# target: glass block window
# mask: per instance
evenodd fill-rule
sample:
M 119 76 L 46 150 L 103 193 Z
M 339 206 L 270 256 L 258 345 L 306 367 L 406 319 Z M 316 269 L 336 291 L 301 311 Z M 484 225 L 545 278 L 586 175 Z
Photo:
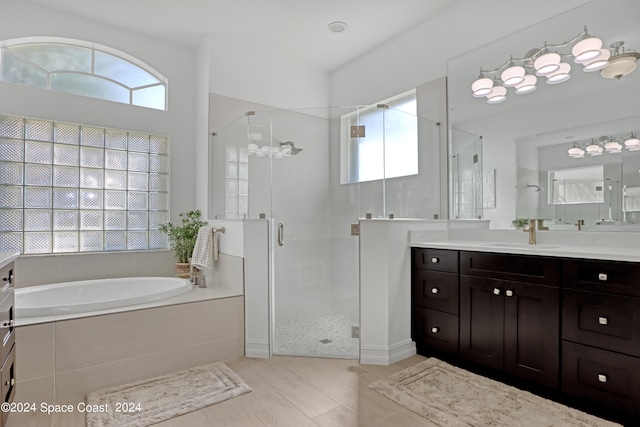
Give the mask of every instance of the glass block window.
M 24 85 L 139 106 L 162 110 L 167 110 L 167 79 L 159 73 L 141 61 L 124 53 L 108 47 L 78 40 L 47 37 L 32 37 L 3 41 L 0 50 L 0 81 Z
M 159 225 L 169 220 L 169 138 L 164 136 L 38 119 L 0 115 L 0 251 L 17 250 L 24 254 L 163 249 L 169 247 L 167 237 L 159 231 Z
M 230 219 L 242 219 L 248 216 L 249 166 L 249 154 L 247 148 L 240 148 L 227 145 L 225 157 L 225 218 Z

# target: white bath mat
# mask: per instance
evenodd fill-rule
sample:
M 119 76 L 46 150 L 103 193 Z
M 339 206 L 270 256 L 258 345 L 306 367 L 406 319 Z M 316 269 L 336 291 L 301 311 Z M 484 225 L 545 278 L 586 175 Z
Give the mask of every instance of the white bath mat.
M 375 391 L 429 420 L 430 424 L 440 426 L 486 426 L 501 427 L 524 426 L 541 427 L 545 426 L 582 427 L 621 427 L 619 424 L 607 421 L 516 388 L 453 366 L 434 358 L 430 358 L 422 362 L 369 385 Z
M 89 393 L 86 397 L 86 404 L 96 408 L 99 412 L 87 412 L 87 427 L 110 426 L 134 426 L 139 427 L 148 426 L 250 392 L 251 388 L 244 383 L 235 373 L 222 362 L 217 362 L 212 364 L 197 367 L 125 385 L 108 388 Z

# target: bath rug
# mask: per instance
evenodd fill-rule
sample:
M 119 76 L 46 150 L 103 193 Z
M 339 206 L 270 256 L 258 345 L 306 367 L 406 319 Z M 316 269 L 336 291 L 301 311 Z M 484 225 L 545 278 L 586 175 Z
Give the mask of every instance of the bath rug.
M 616 424 L 502 383 L 453 366 L 434 358 L 430 358 L 425 361 L 369 385 L 373 390 L 439 426 L 533 426 L 537 427 L 574 426 L 621 426 Z
M 129 384 L 107 388 L 87 394 L 86 399 L 87 408 L 86 421 L 88 427 L 111 426 L 133 426 L 140 427 L 152 425 L 229 399 L 250 392 L 251 388 L 247 385 L 229 368 L 222 362 L 216 362 Z

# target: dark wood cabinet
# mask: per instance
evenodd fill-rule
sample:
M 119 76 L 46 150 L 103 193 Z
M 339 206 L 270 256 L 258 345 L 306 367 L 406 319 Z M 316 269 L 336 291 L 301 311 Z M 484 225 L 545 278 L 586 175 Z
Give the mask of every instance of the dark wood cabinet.
M 458 352 L 459 332 L 459 286 L 458 263 L 458 251 L 427 249 L 413 249 L 412 288 L 412 338 L 416 343 L 418 354 L 425 354 L 436 353 L 457 356 Z
M 640 274 L 640 267 L 637 263 L 590 260 L 566 260 L 563 265 L 564 288 L 562 306 L 562 391 L 570 395 L 591 400 L 632 414 L 640 418 L 640 283 L 637 278 Z
M 541 257 L 471 252 L 461 252 L 460 301 L 460 355 L 466 360 L 554 389 L 559 385 L 559 334 L 560 322 L 559 299 L 559 260 Z
M 499 377 L 522 380 L 533 387 L 539 385 L 551 395 L 574 400 L 586 407 L 611 408 L 636 420 L 640 418 L 640 279 L 640 263 L 437 249 L 413 248 L 412 261 L 412 335 L 419 353 L 425 355 L 441 355 L 452 360 L 490 369 Z
M 0 391 L 2 398 L 1 403 L 13 403 L 16 391 L 15 362 L 15 333 L 14 324 L 15 320 L 14 297 L 14 279 L 13 274 L 14 268 L 14 264 L 12 261 L 0 269 L 0 277 L 2 281 L 0 295 L 0 328 L 2 340 L 0 350 Z M 6 425 L 9 411 L 3 411 L 0 420 L 0 427 Z

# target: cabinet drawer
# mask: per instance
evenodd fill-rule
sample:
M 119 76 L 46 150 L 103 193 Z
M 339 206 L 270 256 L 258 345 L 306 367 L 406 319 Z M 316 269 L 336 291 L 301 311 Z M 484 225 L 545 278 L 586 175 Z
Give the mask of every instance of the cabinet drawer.
M 16 371 L 15 364 L 15 345 L 9 353 L 0 370 L 0 389 L 2 396 L 2 403 L 11 403 L 14 401 L 16 390 L 16 379 L 15 375 Z M 7 425 L 7 418 L 9 414 L 9 411 L 2 411 L 2 425 Z
M 461 274 L 523 282 L 556 286 L 559 284 L 560 272 L 560 259 L 546 257 L 508 254 L 501 254 L 481 252 L 468 252 L 464 251 L 460 253 L 460 270 Z
M 633 296 L 640 296 L 640 283 L 637 279 L 640 274 L 640 264 L 636 263 L 615 261 L 581 260 L 575 259 L 565 259 L 563 265 L 564 287 L 581 290 L 589 290 L 598 292 L 615 293 Z
M 622 409 L 630 413 L 640 414 L 640 358 L 624 355 L 574 343 L 563 341 L 562 348 L 562 389 L 565 393 L 590 399 L 606 405 Z
M 562 338 L 576 342 L 632 355 L 640 357 L 640 298 L 611 295 L 589 292 L 570 290 L 564 290 L 563 295 L 563 307 Z
M 413 264 L 414 268 L 454 273 L 458 273 L 458 251 L 449 250 L 413 248 Z
M 458 274 L 446 273 L 436 271 L 415 269 L 413 273 L 413 303 L 420 306 L 447 312 L 453 314 L 458 314 L 458 301 L 459 297 L 458 286 Z
M 416 306 L 414 309 L 413 332 L 413 338 L 416 342 L 419 353 L 424 353 L 425 348 L 431 349 L 450 354 L 457 355 L 458 351 L 458 333 L 459 321 L 457 316 L 451 314 Z
M 14 288 L 13 279 L 14 263 L 10 263 L 3 267 L 0 271 L 0 290 L 1 288 L 0 297 L 0 301 L 4 300 Z

